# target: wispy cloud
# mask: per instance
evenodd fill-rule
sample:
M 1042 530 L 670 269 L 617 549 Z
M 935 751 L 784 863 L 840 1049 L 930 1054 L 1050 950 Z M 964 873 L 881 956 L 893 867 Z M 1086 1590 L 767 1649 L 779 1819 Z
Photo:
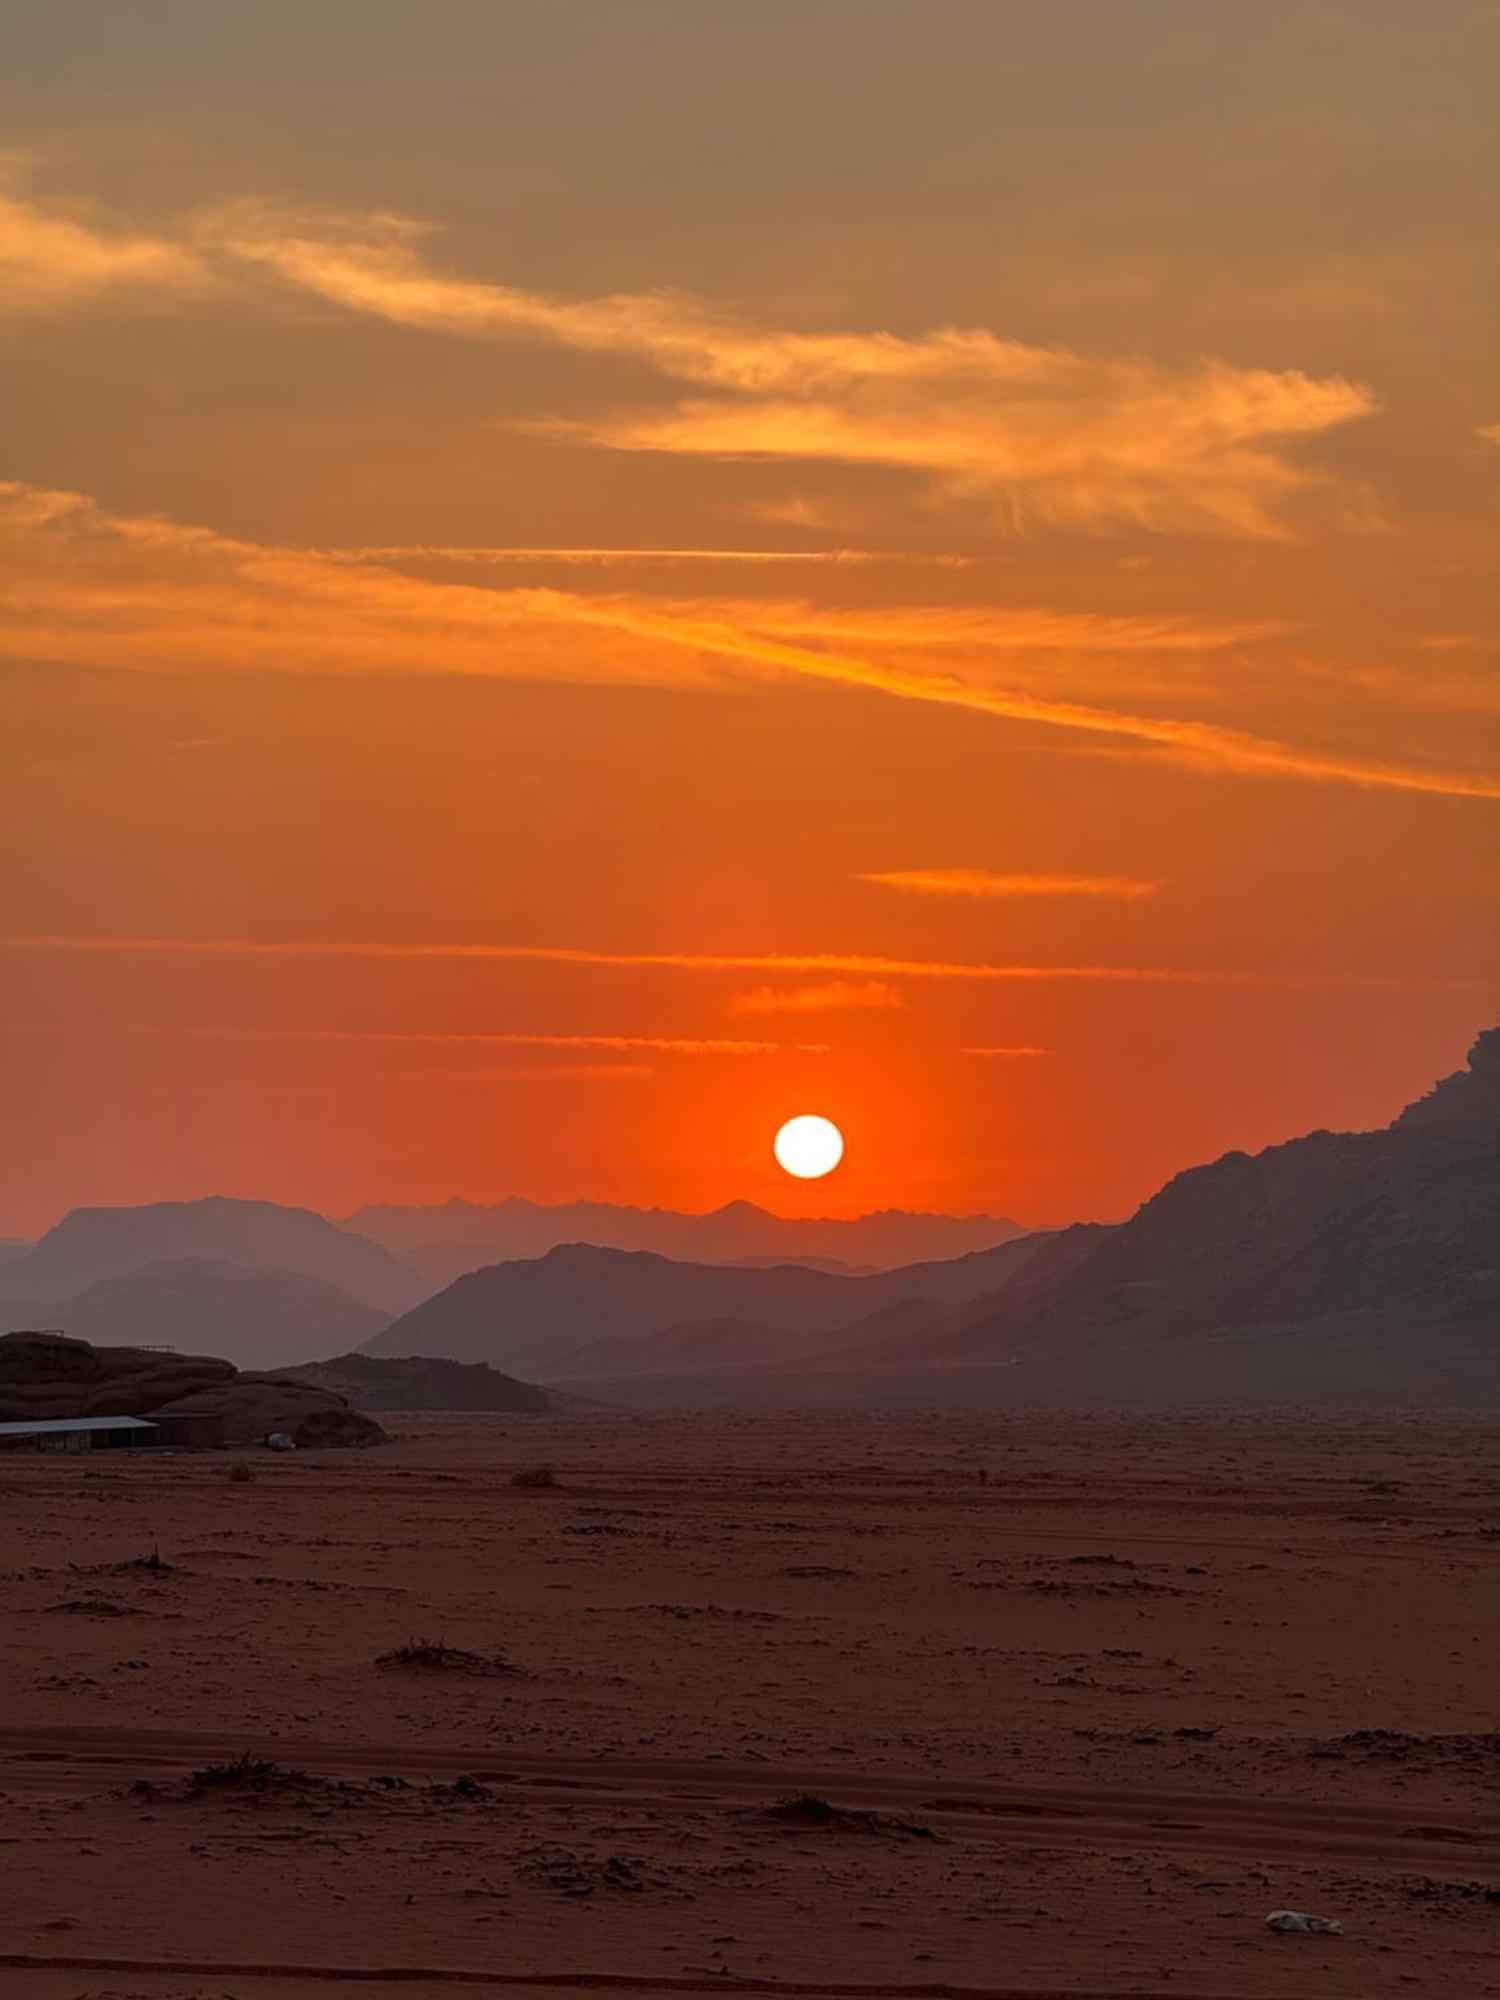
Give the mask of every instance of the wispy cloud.
M 931 896 L 970 898 L 1025 898 L 1076 897 L 1133 900 L 1154 894 L 1161 886 L 1159 882 L 1126 877 L 1036 873 L 997 873 L 980 867 L 873 872 L 860 875 L 856 879 L 905 892 Z
M 749 518 L 806 530 L 822 531 L 834 527 L 838 517 L 828 504 L 798 493 L 777 498 L 747 502 L 741 511 Z
M 837 642 L 839 615 L 801 606 L 662 598 L 639 592 L 483 587 L 411 576 L 389 566 L 334 561 L 316 551 L 259 545 L 157 517 L 113 514 L 81 494 L 0 482 L 0 640 L 19 657 L 156 673 L 225 670 L 475 675 L 649 685 L 719 686 L 741 675 L 814 681 L 965 712 L 1135 743 L 1202 770 L 1291 777 L 1459 797 L 1500 798 L 1500 780 L 1481 772 L 1427 769 L 1417 762 L 1329 751 L 1182 715 L 1148 713 L 1001 685 L 1008 649 L 1066 646 L 1067 614 L 1014 610 L 971 615 L 922 606 L 889 612 L 883 637 L 897 657 Z M 1160 646 L 1220 643 L 1218 628 L 1084 616 L 1070 620 L 1078 654 Z M 985 649 L 982 667 L 933 662 L 927 652 L 962 627 Z M 860 637 L 856 615 L 845 615 L 851 640 Z
M 889 566 L 958 569 L 972 567 L 973 557 L 952 554 L 845 548 L 810 550 L 712 548 L 542 547 L 409 544 L 361 547 L 320 547 L 306 552 L 332 561 L 357 563 L 432 562 L 472 566 L 531 566 L 546 564 L 585 568 L 711 565 L 758 567 L 802 566 L 842 568 Z
M 464 1069 L 420 1068 L 381 1071 L 361 1074 L 361 1086 L 390 1081 L 461 1084 L 466 1087 L 478 1083 L 606 1081 L 631 1082 L 647 1079 L 655 1073 L 651 1065 L 628 1063 L 579 1063 L 533 1066 L 511 1066 Z
M 909 336 L 877 331 L 809 332 L 756 325 L 673 290 L 576 298 L 444 273 L 426 254 L 431 230 L 398 213 L 322 211 L 244 200 L 144 234 L 88 210 L 11 192 L 0 203 L 0 291 L 12 311 L 55 311 L 129 294 L 191 303 L 209 292 L 263 305 L 279 290 L 315 297 L 349 312 L 466 340 L 539 342 L 645 363 L 667 382 L 693 388 L 656 408 L 537 419 L 532 430 L 613 450 L 901 469 L 1007 527 L 1039 522 L 1090 529 L 1121 523 L 1164 532 L 1283 537 L 1308 504 L 1352 516 L 1357 504 L 1328 473 L 1300 462 L 1293 447 L 1375 409 L 1369 389 L 1339 377 L 1235 366 L 1218 360 L 1169 365 L 1138 356 L 1099 356 L 1016 341 L 982 328 L 941 327 Z
M 584 967 L 695 972 L 833 975 L 966 982 L 1089 982 L 1307 988 L 1342 987 L 1384 989 L 1485 990 L 1485 981 L 1405 974 L 1193 968 L 1167 966 L 1010 964 L 902 958 L 864 953 L 739 953 L 680 951 L 607 951 L 586 947 L 505 943 L 439 943 L 372 940 L 292 940 L 32 935 L 0 936 L 0 949 L 81 954 L 289 959 L 426 960 L 445 962 L 527 962 Z M 699 1049 L 707 1046 L 616 1037 L 495 1036 L 464 1039 L 522 1040 L 557 1045 Z M 770 1050 L 775 1044 L 741 1045 L 741 1052 Z
M 541 421 L 538 431 L 616 449 L 905 468 L 1015 524 L 1033 520 L 1090 528 L 1120 521 L 1155 530 L 1277 536 L 1308 497 L 1336 495 L 1333 480 L 1291 458 L 1286 445 L 1372 412 L 1371 392 L 1345 379 L 1208 362 L 1173 367 L 1136 357 L 1098 357 L 1006 339 L 987 330 L 948 327 L 909 337 L 885 332 L 808 332 L 755 327 L 682 294 L 664 291 L 577 299 L 446 275 L 423 254 L 427 231 L 401 216 L 326 214 L 245 202 L 200 220 L 200 236 L 214 251 L 352 311 L 469 339 L 529 339 L 646 361 L 664 377 L 708 389 L 662 411 Z
M 887 605 L 872 609 L 761 599 L 745 607 L 746 616 L 789 637 L 820 641 L 831 638 L 867 645 L 974 650 L 987 648 L 1016 654 L 1095 653 L 1108 657 L 1141 653 L 1212 653 L 1284 635 L 1290 628 L 1278 621 L 1214 620 L 1177 614 L 1115 614 L 1020 606 Z
M 1500 798 L 1500 779 L 1481 773 L 1436 772 L 1398 762 L 1327 752 L 1188 717 L 1144 714 L 1043 696 L 835 651 L 795 646 L 759 633 L 725 628 L 719 620 L 663 615 L 643 607 L 616 614 L 634 631 L 673 644 L 696 643 L 706 652 L 782 668 L 789 673 L 883 693 L 894 698 L 948 706 L 997 718 L 1027 721 L 1147 743 L 1202 769 L 1278 775 L 1452 796 Z
M 5 1024 L 5 1033 L 26 1034 L 184 1040 L 248 1040 L 281 1042 L 403 1044 L 461 1047 L 511 1046 L 563 1050 L 637 1051 L 682 1056 L 763 1056 L 789 1052 L 826 1053 L 824 1045 L 716 1038 L 588 1033 L 546 1033 L 491 1031 L 404 1030 L 233 1025 L 145 1026 L 123 1023 L 22 1022 Z M 148 951 L 193 951 L 197 947 L 161 941 L 116 941 L 117 947 L 128 952 L 135 944 Z M 218 943 L 206 948 L 215 955 L 266 955 L 265 947 Z M 348 956 L 347 947 L 311 947 L 311 954 Z M 63 948 L 80 948 L 81 941 L 51 941 Z M 14 941 L 26 949 L 38 941 Z
M 899 991 L 885 982 L 870 980 L 861 982 L 837 981 L 788 988 L 763 986 L 733 995 L 726 1006 L 729 1013 L 742 1016 L 839 1011 L 879 1011 L 900 1009 L 905 1003 Z
M 94 303 L 200 298 L 215 290 L 215 280 L 199 255 L 182 242 L 107 226 L 85 206 L 35 202 L 0 190 L 0 316 L 40 315 Z

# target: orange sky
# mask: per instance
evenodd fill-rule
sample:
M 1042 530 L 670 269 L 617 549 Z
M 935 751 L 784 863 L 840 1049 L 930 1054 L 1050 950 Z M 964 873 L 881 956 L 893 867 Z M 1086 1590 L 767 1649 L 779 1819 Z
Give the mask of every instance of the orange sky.
M 0 100 L 12 146 L 0 161 L 0 649 L 7 694 L 5 981 L 8 1128 L 0 1229 L 37 1231 L 71 1204 L 238 1192 L 346 1210 L 365 1200 L 587 1196 L 701 1208 L 741 1195 L 802 1214 L 894 1205 L 1001 1211 L 1035 1223 L 1123 1213 L 1181 1165 L 1322 1126 L 1376 1124 L 1447 1068 L 1495 1013 L 1497 733 L 1492 641 L 1500 406 L 1484 213 L 1494 13 L 1461 0 L 1182 6 L 1171 0 L 845 0 L 709 9 L 685 0 L 443 0 L 382 10 L 20 0 Z M 830 1182 L 797 1186 L 770 1159 L 775 1124 L 802 1109 L 838 1119 L 849 1153 Z

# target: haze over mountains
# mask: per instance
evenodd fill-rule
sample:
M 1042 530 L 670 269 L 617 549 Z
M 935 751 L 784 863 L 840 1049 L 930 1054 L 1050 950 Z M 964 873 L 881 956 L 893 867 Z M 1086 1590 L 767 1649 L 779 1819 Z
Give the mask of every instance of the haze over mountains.
M 433 1207 L 369 1206 L 344 1219 L 343 1227 L 380 1243 L 438 1286 L 482 1264 L 537 1257 L 562 1244 L 583 1243 L 701 1263 L 834 1261 L 840 1265 L 886 1269 L 915 1262 L 951 1258 L 1006 1242 L 1025 1232 L 1009 1218 L 980 1215 L 960 1217 L 889 1210 L 851 1218 L 785 1218 L 741 1200 L 702 1214 L 583 1201 L 549 1207 L 513 1197 L 487 1206 L 458 1198 Z
M 211 1196 L 199 1201 L 73 1210 L 35 1245 L 15 1244 L 0 1269 L 0 1326 L 58 1326 L 93 1343 L 168 1345 L 191 1351 L 207 1346 L 243 1368 L 282 1367 L 346 1354 L 371 1338 L 398 1312 L 499 1254 L 487 1246 L 515 1240 L 551 1249 L 567 1229 L 593 1228 L 600 1236 L 703 1244 L 705 1258 L 754 1266 L 777 1262 L 776 1242 L 802 1246 L 814 1264 L 847 1273 L 851 1263 L 826 1247 L 836 1244 L 860 1264 L 882 1266 L 910 1246 L 934 1245 L 944 1256 L 1022 1236 L 1018 1225 L 1005 1219 L 886 1213 L 847 1220 L 782 1219 L 742 1202 L 704 1216 L 588 1202 L 548 1208 L 518 1200 L 487 1206 L 455 1200 L 434 1209 L 369 1209 L 361 1212 L 389 1244 L 303 1208 Z M 422 1239 L 433 1226 L 449 1229 L 456 1240 L 422 1249 Z M 579 1338 L 619 1332 L 618 1325 L 588 1323 Z M 409 1263 L 393 1247 L 416 1244 Z
M 392 1316 L 333 1284 L 298 1272 L 252 1269 L 210 1258 L 178 1258 L 153 1262 L 101 1279 L 67 1301 L 6 1297 L 0 1303 L 6 1327 L 62 1325 L 70 1335 L 100 1345 L 170 1346 L 190 1353 L 207 1344 L 227 1361 L 248 1369 L 277 1368 L 339 1354 L 373 1336 Z
M 99 1344 L 165 1345 L 215 1352 L 260 1369 L 341 1357 L 428 1357 L 577 1386 L 599 1400 L 635 1403 L 858 1401 L 1182 1402 L 1195 1400 L 1464 1402 L 1500 1400 L 1500 1029 L 1479 1036 L 1468 1064 L 1380 1131 L 1312 1134 L 1251 1157 L 1237 1152 L 1177 1176 L 1125 1223 L 1024 1234 L 1006 1220 L 884 1214 L 847 1221 L 785 1221 L 742 1203 L 701 1217 L 586 1203 L 551 1209 L 524 1202 L 360 1211 L 384 1243 L 303 1209 L 225 1199 L 77 1211 L 3 1268 L 6 1325 L 54 1325 Z M 546 1237 L 586 1215 L 602 1233 L 687 1240 L 713 1248 L 690 1259 L 578 1240 L 468 1270 L 436 1293 L 413 1265 L 479 1258 L 497 1232 Z M 985 1247 L 860 1273 L 850 1264 L 881 1264 L 898 1242 L 963 1242 L 978 1233 Z M 752 1247 L 780 1237 L 802 1244 L 807 1264 Z M 460 1238 L 423 1246 L 435 1217 Z
M 210 1197 L 195 1201 L 72 1210 L 29 1251 L 3 1264 L 3 1284 L 7 1295 L 45 1300 L 71 1299 L 99 1281 L 161 1261 L 204 1259 L 251 1270 L 293 1272 L 334 1285 L 372 1306 L 395 1311 L 417 1302 L 431 1287 L 381 1245 L 346 1230 L 310 1210 L 263 1201 Z
M 37 1243 L 0 1266 L 0 1328 L 57 1327 L 95 1344 L 169 1346 L 192 1352 L 210 1350 L 241 1367 L 259 1369 L 335 1355 L 357 1345 L 430 1288 L 382 1247 L 336 1226 L 312 1211 L 265 1202 L 212 1197 L 199 1201 L 73 1210 Z
M 864 1339 L 863 1321 L 913 1298 L 942 1303 L 971 1298 L 989 1289 L 1035 1239 L 1024 1238 L 958 1259 L 852 1278 L 793 1264 L 761 1268 L 676 1262 L 647 1252 L 627 1252 L 582 1244 L 562 1245 L 538 1259 L 511 1261 L 469 1273 L 367 1342 L 364 1351 L 377 1355 L 442 1354 L 460 1360 L 482 1360 L 513 1373 L 570 1377 L 641 1370 L 627 1343 L 673 1332 L 683 1353 L 700 1349 L 705 1364 L 738 1367 L 769 1358 L 805 1357 Z
M 470 1274 L 375 1336 L 368 1351 L 439 1353 L 592 1384 L 599 1393 L 643 1401 L 848 1398 L 1086 1402 L 1182 1402 L 1225 1398 L 1362 1403 L 1500 1401 L 1500 1030 L 1478 1038 L 1469 1065 L 1378 1132 L 1310 1135 L 1252 1156 L 1236 1153 L 1176 1177 L 1125 1224 L 1046 1233 L 954 1262 L 849 1279 L 802 1269 L 726 1270 L 580 1246 Z

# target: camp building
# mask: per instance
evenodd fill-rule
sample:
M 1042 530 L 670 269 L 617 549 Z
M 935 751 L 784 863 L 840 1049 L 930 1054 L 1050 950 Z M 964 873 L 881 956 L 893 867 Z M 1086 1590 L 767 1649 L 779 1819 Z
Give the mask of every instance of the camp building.
M 105 1449 L 136 1448 L 156 1442 L 157 1426 L 148 1420 L 127 1415 L 61 1418 L 0 1422 L 0 1451 L 78 1452 Z

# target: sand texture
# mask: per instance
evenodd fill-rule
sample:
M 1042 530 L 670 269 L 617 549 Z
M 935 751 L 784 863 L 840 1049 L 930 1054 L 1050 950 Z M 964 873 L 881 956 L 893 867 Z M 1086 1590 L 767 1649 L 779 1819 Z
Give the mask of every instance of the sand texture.
M 640 1994 L 1177 1996 L 1177 2000 L 1500 1995 L 1500 1418 L 1490 1415 L 1177 1411 L 1146 1414 L 388 1416 L 392 1444 L 358 1453 L 234 1456 L 0 1459 L 0 1987 L 5 2000 L 406 2000 L 421 1994 Z M 1283 1907 L 1337 1918 L 1344 1936 L 1275 1936 L 1264 1919 Z M 514 1471 L 554 1465 L 555 1486 L 513 1486 Z

